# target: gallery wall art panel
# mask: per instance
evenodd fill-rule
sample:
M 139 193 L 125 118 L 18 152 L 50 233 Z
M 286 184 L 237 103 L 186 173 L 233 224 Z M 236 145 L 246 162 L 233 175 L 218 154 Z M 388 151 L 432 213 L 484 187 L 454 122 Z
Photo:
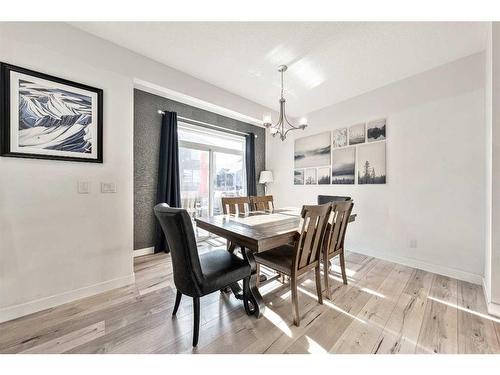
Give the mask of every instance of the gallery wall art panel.
M 2 124 L 1 155 L 6 156 L 75 161 L 102 162 L 102 108 L 103 94 L 102 90 L 85 85 L 7 64 L 1 64 L 1 120 Z
M 355 184 L 355 154 L 356 148 L 354 147 L 342 148 L 344 149 L 333 150 L 332 155 L 332 184 Z
M 348 143 L 348 129 L 346 128 L 338 128 L 340 129 L 335 129 L 333 132 L 333 136 L 332 140 L 333 148 L 345 147 Z
M 323 132 L 323 133 L 301 138 L 295 140 L 294 157 L 294 169 L 314 167 L 329 166 L 331 162 L 331 132 Z
M 295 139 L 294 160 L 294 185 L 324 185 L 385 184 L 387 179 L 386 172 L 386 142 L 387 136 L 386 132 L 387 118 L 379 118 L 379 119 L 361 123 L 348 127 L 334 129 L 330 132 L 325 132 L 311 136 Z
M 355 125 L 349 127 L 349 145 L 353 145 L 360 144 L 365 142 L 365 125 L 366 124 L 363 123 Z
M 304 170 L 294 170 L 294 185 L 304 185 Z
M 369 122 L 368 121 L 367 128 L 367 141 L 370 142 L 384 140 L 386 139 L 386 120 L 384 119 L 379 119 L 381 120 L 377 120 Z
M 316 168 L 307 168 L 309 169 L 305 169 L 305 184 L 308 185 L 313 185 L 317 184 L 317 179 Z
M 385 142 L 377 142 L 360 146 L 359 146 L 357 151 L 358 155 L 357 162 L 358 160 L 358 184 L 386 184 L 386 146 Z
M 330 183 L 331 179 L 330 178 L 330 167 L 322 167 L 317 169 L 317 180 L 319 185 L 331 184 Z

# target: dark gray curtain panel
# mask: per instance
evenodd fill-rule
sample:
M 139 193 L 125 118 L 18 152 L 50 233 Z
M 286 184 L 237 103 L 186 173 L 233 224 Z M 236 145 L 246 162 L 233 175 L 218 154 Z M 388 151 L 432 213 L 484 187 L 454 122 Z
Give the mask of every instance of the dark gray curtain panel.
M 255 154 L 255 134 L 251 133 L 246 136 L 246 158 L 245 162 L 246 164 L 247 196 L 257 196 L 256 181 L 256 177 Z
M 159 157 L 158 180 L 157 187 L 156 204 L 161 203 L 166 203 L 171 207 L 181 207 L 180 188 L 179 159 L 177 124 L 177 113 L 165 111 L 162 117 Z M 158 221 L 156 221 L 156 234 L 155 253 L 162 252 L 169 252 L 164 234 Z

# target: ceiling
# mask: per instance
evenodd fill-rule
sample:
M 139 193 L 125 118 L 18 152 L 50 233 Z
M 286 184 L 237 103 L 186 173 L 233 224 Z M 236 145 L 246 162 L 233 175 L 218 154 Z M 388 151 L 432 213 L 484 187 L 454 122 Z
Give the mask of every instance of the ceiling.
M 476 22 L 297 22 L 236 23 L 184 22 L 84 22 L 71 24 L 74 26 L 243 97 L 273 109 L 278 109 L 279 89 L 279 75 L 276 69 L 279 64 L 287 64 L 289 68 L 285 75 L 287 111 L 291 116 L 300 117 L 310 112 L 361 94 L 443 64 L 485 50 L 487 24 Z

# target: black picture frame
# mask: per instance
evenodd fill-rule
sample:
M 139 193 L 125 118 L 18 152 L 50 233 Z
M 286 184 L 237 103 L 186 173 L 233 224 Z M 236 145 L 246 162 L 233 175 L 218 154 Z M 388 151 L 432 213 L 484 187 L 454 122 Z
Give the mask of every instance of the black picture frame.
M 98 163 L 103 163 L 103 90 L 98 88 L 35 71 L 6 63 L 0 62 L 0 156 L 23 158 L 42 159 L 68 161 Z M 47 155 L 32 153 L 11 151 L 10 137 L 11 133 L 11 104 L 10 91 L 11 93 L 10 80 L 11 72 L 16 72 L 49 81 L 87 91 L 97 94 L 97 121 L 96 125 L 97 141 L 97 153 L 95 158 L 87 158 L 75 156 Z

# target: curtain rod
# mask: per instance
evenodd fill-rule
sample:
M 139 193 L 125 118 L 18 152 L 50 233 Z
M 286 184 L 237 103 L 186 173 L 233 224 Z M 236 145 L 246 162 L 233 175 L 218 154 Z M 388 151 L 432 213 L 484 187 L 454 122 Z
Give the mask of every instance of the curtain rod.
M 208 123 L 188 118 L 180 116 L 177 116 L 177 119 L 187 121 L 206 126 L 218 129 L 220 129 L 227 132 L 231 132 L 244 135 L 249 135 L 250 133 L 243 132 L 226 128 Z M 157 112 L 162 115 L 166 112 L 159 110 Z M 254 134 L 254 137 L 257 138 L 257 134 Z

